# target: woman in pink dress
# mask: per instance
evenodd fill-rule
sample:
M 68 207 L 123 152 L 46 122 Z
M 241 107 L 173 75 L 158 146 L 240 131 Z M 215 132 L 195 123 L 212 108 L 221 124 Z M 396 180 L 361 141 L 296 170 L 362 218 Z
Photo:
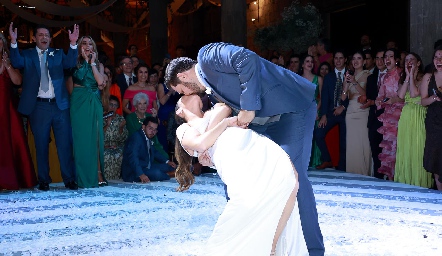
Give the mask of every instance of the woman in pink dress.
M 149 98 L 149 104 L 146 110 L 147 113 L 152 114 L 152 108 L 158 111 L 156 86 L 149 81 L 151 75 L 148 67 L 144 64 L 139 64 L 136 71 L 138 82 L 130 86 L 126 90 L 124 94 L 123 101 L 123 112 L 129 114 L 135 111 L 135 106 L 127 107 L 137 93 L 144 92 Z
M 376 102 L 377 108 L 378 110 L 384 108 L 384 113 L 377 118 L 384 124 L 377 131 L 383 135 L 383 140 L 380 145 L 382 153 L 378 155 L 381 162 L 381 166 L 378 170 L 378 172 L 387 175 L 389 180 L 393 180 L 395 171 L 397 139 L 397 128 L 402 109 L 405 101 L 398 96 L 399 85 L 402 69 L 397 65 L 397 61 L 400 57 L 399 52 L 395 49 L 389 49 L 384 54 L 384 62 L 387 68 L 387 72 L 382 79 L 381 84 Z

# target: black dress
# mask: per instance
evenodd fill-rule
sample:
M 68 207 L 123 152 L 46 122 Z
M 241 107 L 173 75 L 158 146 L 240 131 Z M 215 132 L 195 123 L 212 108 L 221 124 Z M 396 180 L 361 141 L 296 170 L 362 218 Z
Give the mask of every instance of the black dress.
M 427 113 L 425 121 L 426 131 L 426 139 L 424 153 L 424 157 L 423 161 L 424 167 L 428 172 L 439 175 L 439 181 L 442 181 L 442 101 L 436 101 L 429 105 L 427 109 Z M 440 98 L 440 94 L 442 94 L 438 90 L 434 75 L 432 75 L 431 79 L 428 86 L 428 95 L 434 95 L 436 91 Z

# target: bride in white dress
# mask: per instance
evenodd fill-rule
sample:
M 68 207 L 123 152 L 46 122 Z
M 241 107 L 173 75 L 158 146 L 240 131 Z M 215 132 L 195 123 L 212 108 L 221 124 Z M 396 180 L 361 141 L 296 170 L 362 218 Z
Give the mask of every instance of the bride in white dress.
M 230 198 L 223 212 L 220 216 L 209 240 L 204 255 L 234 256 L 283 255 L 295 256 L 308 254 L 302 230 L 296 196 L 299 186 L 297 179 L 297 173 L 288 156 L 282 148 L 271 140 L 250 130 L 236 127 L 237 117 L 229 117 L 231 110 L 227 105 L 219 104 L 202 116 L 202 112 L 193 106 L 201 104 L 199 96 L 184 96 L 177 104 L 177 121 L 182 123 L 176 131 L 177 139 L 175 154 L 179 164 L 175 175 L 180 185 L 178 191 L 183 191 L 189 188 L 195 181 L 190 169 L 192 156 L 204 152 L 209 156 L 223 182 L 227 185 L 228 194 Z

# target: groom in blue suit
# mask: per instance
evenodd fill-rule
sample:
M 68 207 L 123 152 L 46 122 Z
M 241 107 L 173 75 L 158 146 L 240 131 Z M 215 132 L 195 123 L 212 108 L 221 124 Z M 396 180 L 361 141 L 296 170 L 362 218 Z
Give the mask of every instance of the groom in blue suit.
M 302 77 L 288 70 L 274 64 L 260 57 L 255 53 L 242 47 L 224 43 L 212 43 L 201 48 L 198 54 L 198 61 L 187 58 L 180 58 L 172 60 L 166 69 L 165 82 L 179 93 L 187 95 L 204 92 L 208 89 L 214 97 L 232 107 L 233 111 L 238 113 L 238 124 L 243 127 L 248 127 L 267 136 L 282 147 L 289 155 L 298 173 L 299 184 L 298 199 L 301 222 L 305 239 L 310 255 L 324 255 L 324 248 L 323 239 L 319 225 L 316 204 L 311 184 L 308 179 L 307 172 L 311 151 L 314 123 L 316 116 L 316 105 L 314 98 L 316 86 Z
M 71 68 L 75 66 L 78 53 L 76 42 L 79 34 L 79 30 L 78 25 L 74 25 L 74 32 L 69 31 L 70 48 L 67 55 L 60 49 L 49 48 L 51 38 L 49 29 L 43 25 L 38 25 L 34 30 L 34 35 L 32 38 L 36 43 L 36 47 L 24 50 L 20 52 L 17 46 L 17 28 L 13 29 L 13 23 L 10 23 L 9 32 L 11 39 L 11 47 L 10 56 L 13 67 L 21 70 L 23 74 L 22 93 L 18 109 L 19 112 L 30 117 L 29 118 L 31 129 L 34 135 L 37 159 L 37 163 L 39 184 L 39 189 L 45 191 L 49 190 L 49 184 L 52 181 L 49 175 L 49 169 L 48 156 L 51 126 L 54 133 L 61 170 L 61 174 L 66 187 L 73 190 L 77 189 L 75 170 L 73 168 L 72 140 L 69 110 L 69 94 L 66 87 L 63 69 Z

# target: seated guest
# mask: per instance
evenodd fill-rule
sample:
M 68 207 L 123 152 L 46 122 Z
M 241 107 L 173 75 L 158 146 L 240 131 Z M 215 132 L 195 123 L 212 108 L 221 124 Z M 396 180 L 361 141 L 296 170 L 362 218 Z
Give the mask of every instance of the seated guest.
M 128 136 L 128 132 L 126 128 L 126 122 L 124 118 L 120 115 L 115 112 L 120 107 L 120 103 L 117 97 L 113 95 L 110 95 L 109 100 L 109 105 L 107 114 L 109 115 L 104 122 L 104 167 L 105 177 L 108 179 L 119 179 L 120 177 L 121 167 L 123 152 L 124 143 Z
M 153 114 L 147 113 L 146 109 L 149 104 L 149 98 L 145 93 L 141 92 L 135 95 L 132 101 L 133 106 L 135 107 L 135 111 L 130 114 L 126 116 L 126 127 L 128 131 L 128 137 L 129 137 L 140 129 L 145 118 L 153 116 L 153 117 L 157 117 L 157 113 L 155 109 L 153 109 Z M 166 159 L 168 156 L 161 144 L 159 142 L 157 136 L 153 137 L 154 146 L 156 149 L 158 154 L 162 154 Z
M 169 180 L 170 178 L 167 172 L 173 171 L 176 167 L 175 163 L 168 160 L 168 158 L 156 153 L 153 140 L 156 134 L 158 126 L 157 118 L 149 116 L 145 118 L 140 129 L 130 136 L 126 142 L 123 153 L 123 158 L 121 170 L 122 177 L 125 182 L 139 182 L 146 183 L 152 181 L 156 181 Z M 159 162 L 160 163 L 154 163 L 154 159 Z

